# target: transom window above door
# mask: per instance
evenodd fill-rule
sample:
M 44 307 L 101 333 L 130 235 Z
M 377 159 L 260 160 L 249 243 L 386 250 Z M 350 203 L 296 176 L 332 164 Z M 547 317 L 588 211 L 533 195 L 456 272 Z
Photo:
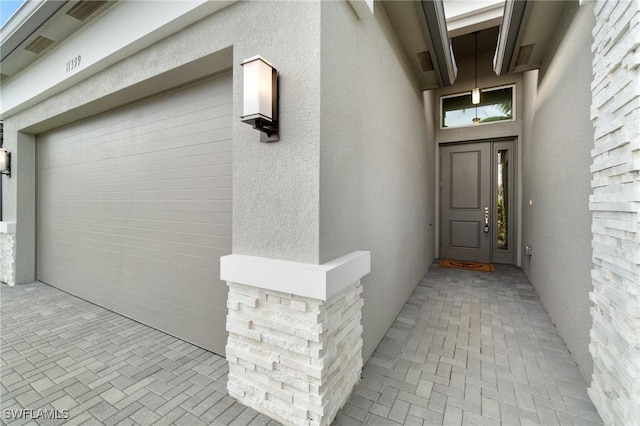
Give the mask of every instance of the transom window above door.
M 482 89 L 480 97 L 480 103 L 474 105 L 472 102 L 472 95 L 470 91 L 452 95 L 442 96 L 440 99 L 440 112 L 441 118 L 440 123 L 441 129 L 466 127 L 471 126 L 489 124 L 504 121 L 511 121 L 515 120 L 515 85 L 510 85 L 492 88 Z

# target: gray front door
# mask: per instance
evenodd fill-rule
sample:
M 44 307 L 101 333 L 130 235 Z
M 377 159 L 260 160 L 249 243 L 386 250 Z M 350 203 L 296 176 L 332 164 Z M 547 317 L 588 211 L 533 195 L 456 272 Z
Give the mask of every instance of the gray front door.
M 511 230 L 515 228 L 514 167 L 514 149 L 512 140 L 504 141 L 446 145 L 441 146 L 441 206 L 440 235 L 441 247 L 440 256 L 444 258 L 485 262 L 515 263 L 515 235 Z

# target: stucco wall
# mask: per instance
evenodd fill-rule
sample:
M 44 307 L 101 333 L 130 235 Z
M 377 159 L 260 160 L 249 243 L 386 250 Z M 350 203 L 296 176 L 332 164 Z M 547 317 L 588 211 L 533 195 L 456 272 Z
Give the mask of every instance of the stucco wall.
M 421 91 L 417 90 L 401 59 L 403 54 L 390 27 L 383 7 L 376 2 L 374 15 L 360 20 L 347 2 L 322 2 L 321 65 L 320 224 L 320 260 L 326 261 L 359 249 L 371 251 L 371 273 L 363 279 L 364 358 L 369 357 L 428 268 L 434 256 L 433 244 L 434 150 L 432 134 L 425 126 Z
M 15 122 L 11 119 L 4 122 L 4 146 L 12 155 L 11 159 L 12 173 L 11 178 L 2 179 L 3 219 L 9 222 L 15 223 L 15 232 L 12 236 L 13 247 L 10 254 L 13 258 L 13 262 L 5 262 L 2 271 L 6 278 L 5 282 L 16 284 L 30 282 L 35 279 L 35 241 L 36 237 L 35 220 L 35 182 L 36 178 L 35 167 L 35 137 L 29 134 L 17 132 Z M 15 202 L 17 194 L 21 194 L 21 203 L 17 206 Z M 2 255 L 9 256 L 9 252 Z
M 584 376 L 589 383 L 593 363 L 588 349 L 591 324 L 589 294 L 591 287 L 591 219 L 589 211 L 590 179 L 590 151 L 593 147 L 593 128 L 590 119 L 592 69 L 591 32 L 593 25 L 593 3 L 580 6 L 573 1 L 567 10 L 549 53 L 550 61 L 541 67 L 535 100 L 535 73 L 526 75 L 530 110 L 525 109 L 531 122 L 525 125 L 525 139 L 523 145 L 523 246 L 532 246 L 533 256 L 523 256 L 522 266 Z
M 312 2 L 239 2 L 219 11 L 136 53 L 11 117 L 5 117 L 5 147 L 17 153 L 14 163 L 15 176 L 4 187 L 4 215 L 9 220 L 16 220 L 17 283 L 34 280 L 35 210 L 35 177 L 33 135 L 150 95 L 233 66 L 233 115 L 238 118 L 242 113 L 242 60 L 259 54 L 271 61 L 280 73 L 281 141 L 275 145 L 259 143 L 259 133 L 237 119 L 233 119 L 234 151 L 233 251 L 237 253 L 315 263 L 319 260 L 318 230 L 320 78 L 320 4 Z M 120 13 L 129 20 L 129 2 L 123 2 L 109 8 L 109 16 Z M 102 34 L 101 37 L 115 37 L 127 28 L 113 27 L 114 34 Z M 100 41 L 89 39 L 85 42 L 97 49 Z M 24 275 L 20 274 L 20 263 L 28 262 Z M 260 24 L 239 26 L 239 22 Z M 37 64 L 46 64 L 47 56 Z

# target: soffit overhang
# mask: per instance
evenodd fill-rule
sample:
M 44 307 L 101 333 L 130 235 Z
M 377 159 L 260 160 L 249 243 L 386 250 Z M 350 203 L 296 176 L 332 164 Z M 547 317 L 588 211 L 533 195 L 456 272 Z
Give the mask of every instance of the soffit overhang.
M 452 85 L 457 75 L 457 69 L 449 39 L 442 0 L 425 0 L 423 1 L 382 1 L 391 24 L 415 76 L 420 90 L 425 90 Z
M 28 67 L 114 4 L 117 1 L 81 0 L 77 1 L 57 0 L 46 0 L 38 2 L 27 1 L 0 29 L 0 54 L 1 82 L 5 82 Z M 425 0 L 421 1 L 383 1 L 384 5 L 394 30 L 417 79 L 420 90 L 424 90 L 451 85 L 455 81 L 457 70 L 450 43 L 442 0 Z M 93 5 L 92 10 L 82 20 L 72 16 L 72 11 L 83 7 Z
M 0 29 L 0 68 L 2 83 L 16 75 L 43 56 L 117 2 L 113 1 L 89 0 L 72 1 L 62 0 L 45 0 L 43 1 L 27 1 L 16 12 Z
M 567 7 L 572 1 L 562 1 L 507 0 L 505 4 L 502 26 L 501 25 L 494 61 L 494 70 L 497 75 L 522 72 L 540 68 L 550 53 L 555 31 L 559 26 Z

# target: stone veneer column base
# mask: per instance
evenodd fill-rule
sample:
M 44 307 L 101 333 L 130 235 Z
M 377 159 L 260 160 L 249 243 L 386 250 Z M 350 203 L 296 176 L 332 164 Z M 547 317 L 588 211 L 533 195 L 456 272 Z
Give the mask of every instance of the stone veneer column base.
M 0 282 L 13 286 L 15 282 L 14 280 L 15 272 L 15 223 L 4 222 L 0 222 Z
M 230 395 L 242 403 L 285 424 L 317 426 L 330 424 L 347 400 L 359 379 L 363 365 L 361 312 L 363 306 L 361 278 L 369 272 L 369 252 L 356 252 L 324 265 L 311 265 L 245 256 L 232 255 L 222 258 L 221 277 L 229 282 L 227 328 L 229 335 L 226 352 L 229 368 L 228 390 Z M 263 285 L 251 285 L 246 282 L 260 280 Z

